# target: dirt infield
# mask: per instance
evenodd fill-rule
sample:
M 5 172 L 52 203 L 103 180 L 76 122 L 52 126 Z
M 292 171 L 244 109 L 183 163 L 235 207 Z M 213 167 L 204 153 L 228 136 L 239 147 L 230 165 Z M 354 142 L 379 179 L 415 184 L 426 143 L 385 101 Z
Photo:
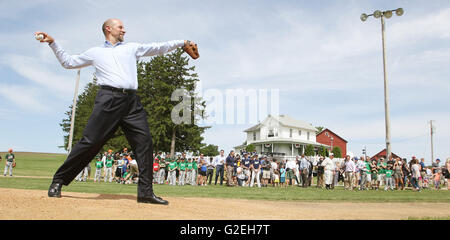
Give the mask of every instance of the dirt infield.
M 199 220 L 216 219 L 220 220 L 233 219 L 237 220 L 262 219 L 288 220 L 319 219 L 406 219 L 410 217 L 450 217 L 450 203 L 361 203 L 339 202 L 323 202 L 319 203 L 305 202 L 274 201 L 231 199 L 195 198 L 165 197 L 171 203 L 167 206 L 144 204 L 136 203 L 136 196 L 130 195 L 112 195 L 63 192 L 61 199 L 47 198 L 47 191 L 10 189 L 0 188 L 0 219 L 29 220 L 38 219 L 49 220 L 54 219 L 63 220 L 67 219 L 82 220 L 113 219 L 162 220 Z

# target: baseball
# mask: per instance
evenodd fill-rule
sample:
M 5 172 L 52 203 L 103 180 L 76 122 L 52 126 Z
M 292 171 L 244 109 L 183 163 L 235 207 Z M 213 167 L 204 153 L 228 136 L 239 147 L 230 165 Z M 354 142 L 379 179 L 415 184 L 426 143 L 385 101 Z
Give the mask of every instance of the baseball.
M 35 36 L 36 40 L 38 40 L 39 41 L 44 39 L 44 35 L 42 34 L 36 34 Z

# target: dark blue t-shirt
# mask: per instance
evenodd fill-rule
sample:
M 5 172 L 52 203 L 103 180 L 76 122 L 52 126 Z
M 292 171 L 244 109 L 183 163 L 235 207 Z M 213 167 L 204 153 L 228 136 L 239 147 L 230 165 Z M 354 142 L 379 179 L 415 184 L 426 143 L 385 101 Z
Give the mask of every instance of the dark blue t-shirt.
M 251 164 L 251 160 L 248 158 L 243 161 L 243 165 L 248 168 L 249 168 Z
M 235 161 L 234 157 L 230 156 L 229 155 L 226 159 L 226 164 L 229 166 L 233 166 L 235 162 Z
M 261 163 L 259 159 L 256 159 L 252 161 L 253 167 L 254 169 L 258 169 Z

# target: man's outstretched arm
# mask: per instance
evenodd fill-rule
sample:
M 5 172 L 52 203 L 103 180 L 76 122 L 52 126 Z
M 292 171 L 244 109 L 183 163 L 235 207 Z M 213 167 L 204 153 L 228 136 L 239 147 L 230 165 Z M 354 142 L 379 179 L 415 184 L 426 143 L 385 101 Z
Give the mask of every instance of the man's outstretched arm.
M 39 35 L 37 34 L 41 34 L 45 37 L 39 42 L 47 42 L 54 53 L 58 60 L 64 68 L 68 69 L 72 69 L 79 68 L 91 65 L 92 63 L 92 58 L 89 57 L 86 53 L 86 52 L 79 55 L 70 55 L 65 52 L 55 41 L 53 37 L 44 32 L 37 32 L 34 34 Z

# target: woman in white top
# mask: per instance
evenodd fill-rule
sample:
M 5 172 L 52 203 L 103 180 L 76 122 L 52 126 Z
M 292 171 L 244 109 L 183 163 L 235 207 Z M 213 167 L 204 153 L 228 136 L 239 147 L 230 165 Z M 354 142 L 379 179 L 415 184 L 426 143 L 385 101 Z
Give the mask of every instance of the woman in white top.
M 412 173 L 412 184 L 413 188 L 414 188 L 418 191 L 420 191 L 420 188 L 418 184 L 419 178 L 421 176 L 420 173 L 420 167 L 419 163 L 417 159 L 412 160 L 414 161 L 411 167 Z

